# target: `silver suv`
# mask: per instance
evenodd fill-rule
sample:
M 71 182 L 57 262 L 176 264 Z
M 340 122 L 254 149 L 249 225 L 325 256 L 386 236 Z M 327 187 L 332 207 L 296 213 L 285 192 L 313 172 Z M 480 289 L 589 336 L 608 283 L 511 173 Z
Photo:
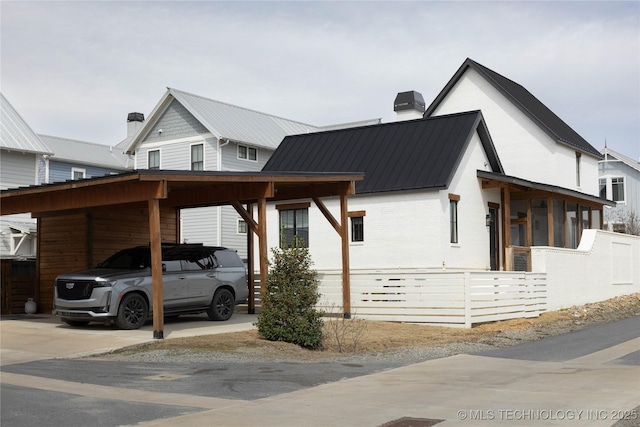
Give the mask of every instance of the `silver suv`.
M 60 275 L 56 278 L 53 313 L 72 326 L 83 326 L 93 321 L 113 322 L 121 329 L 137 329 L 144 325 L 151 314 L 152 300 L 151 253 L 148 245 L 119 251 L 93 269 Z M 236 251 L 220 247 L 211 247 L 195 244 L 177 244 L 162 247 L 163 295 L 165 316 L 206 312 L 211 320 L 228 320 L 232 315 L 236 303 L 246 300 L 248 296 L 246 269 Z

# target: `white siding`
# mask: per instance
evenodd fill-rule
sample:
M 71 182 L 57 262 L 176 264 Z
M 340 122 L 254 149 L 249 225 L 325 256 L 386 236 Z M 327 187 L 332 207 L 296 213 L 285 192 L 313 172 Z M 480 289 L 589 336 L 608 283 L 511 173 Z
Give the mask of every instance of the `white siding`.
M 205 170 L 218 170 L 217 151 L 217 139 L 210 137 L 197 136 L 192 137 L 163 141 L 159 141 L 152 143 L 142 143 L 136 151 L 136 169 L 148 169 L 148 151 L 160 150 L 160 168 L 170 170 L 190 170 L 191 166 L 191 145 L 201 143 L 204 147 L 204 166 Z
M 183 209 L 180 213 L 181 220 L 180 241 L 184 243 L 201 243 L 214 246 L 220 245 L 218 237 L 218 220 L 217 207 L 200 207 L 202 208 Z
M 433 116 L 472 110 L 481 110 L 506 174 L 537 182 L 559 186 L 593 195 L 598 195 L 597 177 L 598 175 L 597 158 L 582 154 L 581 186 L 576 186 L 575 169 L 575 150 L 554 141 L 533 122 L 497 90 L 474 70 L 469 68 L 434 112 Z
M 257 148 L 257 161 L 253 161 L 244 159 L 239 159 L 237 153 L 238 145 L 244 145 L 233 142 L 222 147 L 222 170 L 227 171 L 260 171 L 273 153 L 273 151 L 262 148 Z M 250 147 L 256 148 L 254 145 Z

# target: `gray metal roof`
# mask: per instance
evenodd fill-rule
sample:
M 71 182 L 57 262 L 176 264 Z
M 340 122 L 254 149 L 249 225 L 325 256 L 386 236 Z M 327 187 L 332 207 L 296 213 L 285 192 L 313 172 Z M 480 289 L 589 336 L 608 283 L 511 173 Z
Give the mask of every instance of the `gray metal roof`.
M 210 132 L 217 138 L 240 142 L 260 148 L 275 150 L 283 139 L 289 135 L 303 134 L 317 132 L 328 129 L 339 129 L 380 123 L 380 119 L 374 119 L 324 126 L 316 126 L 256 111 L 167 87 L 167 91 L 151 113 L 141 129 L 136 136 L 129 141 L 123 141 L 117 146 L 124 148 L 126 152 L 134 152 L 135 146 L 145 138 L 147 134 L 174 98 L 183 106 Z
M 143 140 L 155 121 L 168 106 L 173 98 L 179 102 L 210 132 L 217 138 L 240 142 L 262 148 L 275 149 L 285 136 L 318 131 L 318 127 L 233 105 L 174 89 L 170 87 L 151 114 L 141 130 L 128 146 L 126 151 L 132 152 L 136 144 Z
M 30 127 L 12 106 L 2 93 L 0 93 L 0 148 L 33 153 L 48 154 L 52 154 L 50 149 L 44 144 Z
M 57 137 L 45 135 L 38 135 L 45 144 L 55 153 L 51 156 L 51 160 L 73 163 L 120 170 L 129 170 L 133 168 L 133 161 L 120 149 L 106 145 Z
M 605 162 L 609 157 L 613 157 L 614 159 L 618 160 L 632 168 L 636 170 L 640 171 L 640 162 L 620 153 L 613 150 L 607 147 L 605 147 L 601 152 L 604 157 Z

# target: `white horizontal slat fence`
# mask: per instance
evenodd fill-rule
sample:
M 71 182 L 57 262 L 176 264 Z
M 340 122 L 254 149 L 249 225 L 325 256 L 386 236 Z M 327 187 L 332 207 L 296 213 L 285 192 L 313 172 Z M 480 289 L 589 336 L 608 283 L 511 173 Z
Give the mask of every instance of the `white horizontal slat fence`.
M 541 273 L 482 271 L 436 271 L 402 269 L 398 270 L 351 270 L 351 315 L 370 320 L 406 322 L 470 328 L 473 324 L 507 319 L 536 317 L 546 310 L 546 275 Z M 319 271 L 318 276 L 321 299 L 318 308 L 332 314 L 342 313 L 342 279 L 340 271 Z M 256 281 L 256 305 L 259 305 L 260 286 Z

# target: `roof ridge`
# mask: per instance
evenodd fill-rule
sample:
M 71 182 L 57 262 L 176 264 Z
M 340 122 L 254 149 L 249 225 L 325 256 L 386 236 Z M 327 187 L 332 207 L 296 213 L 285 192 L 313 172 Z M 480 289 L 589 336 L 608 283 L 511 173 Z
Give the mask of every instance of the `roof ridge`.
M 313 125 L 295 120 L 290 119 L 259 111 L 245 107 L 240 106 L 226 102 L 210 98 L 200 95 L 192 93 L 169 87 L 167 87 L 170 93 L 175 92 L 186 95 L 202 99 L 208 101 L 243 110 L 258 114 L 269 117 L 284 120 L 302 125 L 311 127 L 315 128 L 319 128 L 319 126 Z
M 109 147 L 114 148 L 115 146 L 107 144 L 103 144 L 95 142 L 79 140 L 76 139 L 57 136 L 45 134 L 37 134 L 39 138 L 40 137 L 50 138 L 65 141 L 69 141 L 77 143 L 95 146 L 105 147 Z

